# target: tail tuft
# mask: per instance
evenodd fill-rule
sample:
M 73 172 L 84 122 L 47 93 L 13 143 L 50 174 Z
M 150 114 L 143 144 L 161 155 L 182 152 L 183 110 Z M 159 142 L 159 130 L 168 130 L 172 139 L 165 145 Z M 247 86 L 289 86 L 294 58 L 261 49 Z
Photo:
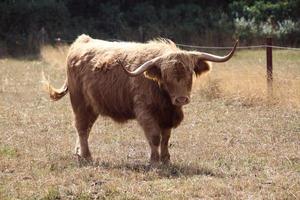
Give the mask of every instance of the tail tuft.
M 60 99 L 67 94 L 68 91 L 67 80 L 64 82 L 63 86 L 59 89 L 57 89 L 51 86 L 51 85 L 46 77 L 45 76 L 43 71 L 42 74 L 42 84 L 44 85 L 44 89 L 48 92 L 51 99 L 51 100 L 56 101 Z

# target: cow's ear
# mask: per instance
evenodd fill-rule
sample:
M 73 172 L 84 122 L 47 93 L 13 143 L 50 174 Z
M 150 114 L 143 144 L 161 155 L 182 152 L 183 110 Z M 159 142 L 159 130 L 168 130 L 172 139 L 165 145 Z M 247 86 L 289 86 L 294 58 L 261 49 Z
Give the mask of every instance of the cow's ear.
M 144 72 L 144 76 L 149 79 L 159 82 L 160 82 L 162 78 L 160 66 L 159 68 L 157 65 L 153 65 L 153 66 L 148 69 L 148 70 Z
M 195 64 L 194 69 L 194 70 L 196 74 L 196 76 L 202 75 L 201 74 L 209 71 L 211 67 L 211 63 L 200 59 L 198 59 Z

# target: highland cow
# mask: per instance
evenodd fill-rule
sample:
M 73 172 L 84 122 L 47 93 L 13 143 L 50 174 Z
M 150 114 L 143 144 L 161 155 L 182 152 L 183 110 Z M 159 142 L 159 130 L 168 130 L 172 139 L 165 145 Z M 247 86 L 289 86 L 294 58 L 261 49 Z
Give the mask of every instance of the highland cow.
M 201 52 L 181 50 L 171 41 L 166 39 L 161 39 L 150 41 L 146 43 L 126 42 L 111 42 L 94 39 L 86 35 L 81 35 L 71 46 L 67 58 L 67 77 L 65 82 L 60 89 L 55 89 L 48 83 L 49 92 L 51 100 L 59 100 L 69 91 L 71 103 L 75 117 L 75 126 L 78 133 L 78 137 L 75 152 L 80 158 L 88 161 L 92 159 L 88 143 L 89 133 L 94 123 L 99 115 L 107 116 L 120 124 L 132 119 L 136 119 L 140 126 L 142 127 L 151 149 L 151 154 L 150 163 L 155 164 L 159 162 L 168 163 L 170 160 L 170 155 L 168 149 L 168 144 L 171 133 L 171 129 L 176 127 L 180 124 L 184 117 L 182 107 L 190 102 L 190 96 L 192 85 L 193 73 L 197 76 L 210 70 L 210 66 L 209 62 L 226 62 L 233 56 L 237 43 L 229 54 L 223 57 Z

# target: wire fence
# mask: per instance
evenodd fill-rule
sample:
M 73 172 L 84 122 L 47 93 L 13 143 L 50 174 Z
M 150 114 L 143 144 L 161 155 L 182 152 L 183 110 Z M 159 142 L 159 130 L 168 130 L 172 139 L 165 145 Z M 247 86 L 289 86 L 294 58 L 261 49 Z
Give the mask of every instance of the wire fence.
M 251 46 L 238 46 L 237 49 L 257 49 L 270 47 L 276 49 L 292 50 L 296 51 L 300 51 L 300 48 L 286 47 L 281 46 L 267 45 L 253 45 Z M 232 46 L 229 47 L 229 46 L 220 47 L 216 46 L 198 46 L 192 45 L 180 44 L 176 43 L 177 46 L 182 47 L 188 48 L 201 49 L 208 49 L 223 50 L 232 49 Z
M 238 49 L 263 49 L 269 47 L 273 48 L 274 49 L 290 50 L 295 51 L 300 51 L 300 48 L 290 47 L 279 46 L 273 45 L 251 45 L 249 46 L 239 46 L 235 48 Z M 204 46 L 190 45 L 186 44 L 174 43 L 179 47 L 189 48 L 198 49 L 204 49 L 221 50 L 225 50 L 232 49 L 232 46 L 221 46 L 223 47 L 217 46 Z M 56 37 L 55 42 L 65 42 L 69 43 L 73 41 L 64 40 Z M 122 40 L 117 39 L 107 39 L 108 41 L 117 42 L 127 42 Z

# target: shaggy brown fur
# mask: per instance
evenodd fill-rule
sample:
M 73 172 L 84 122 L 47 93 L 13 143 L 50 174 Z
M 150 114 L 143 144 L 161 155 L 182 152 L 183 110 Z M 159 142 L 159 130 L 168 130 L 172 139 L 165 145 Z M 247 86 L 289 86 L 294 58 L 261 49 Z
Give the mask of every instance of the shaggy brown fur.
M 183 119 L 182 106 L 189 103 L 192 84 L 192 76 L 194 72 L 198 75 L 209 70 L 210 68 L 208 63 L 190 54 L 192 51 L 185 51 L 177 48 L 175 44 L 169 40 L 160 39 L 145 43 L 123 42 L 110 42 L 93 39 L 86 35 L 82 35 L 71 45 L 67 59 L 67 77 L 66 82 L 61 89 L 57 90 L 49 85 L 49 91 L 51 99 L 56 100 L 61 99 L 69 90 L 71 102 L 75 116 L 75 125 L 78 132 L 78 138 L 75 153 L 87 160 L 91 159 L 91 154 L 88 145 L 88 139 L 90 130 L 98 115 L 108 116 L 115 121 L 120 123 L 125 122 L 130 119 L 136 119 L 143 129 L 151 148 L 151 163 L 157 163 L 160 159 L 164 162 L 169 162 L 170 158 L 168 147 L 168 143 L 171 133 L 171 129 L 177 127 Z M 135 77 L 128 76 L 123 69 L 121 65 L 127 65 L 132 71 L 144 63 L 159 56 L 164 58 L 160 60 L 143 74 Z M 158 150 L 159 146 L 161 147 L 160 154 Z

